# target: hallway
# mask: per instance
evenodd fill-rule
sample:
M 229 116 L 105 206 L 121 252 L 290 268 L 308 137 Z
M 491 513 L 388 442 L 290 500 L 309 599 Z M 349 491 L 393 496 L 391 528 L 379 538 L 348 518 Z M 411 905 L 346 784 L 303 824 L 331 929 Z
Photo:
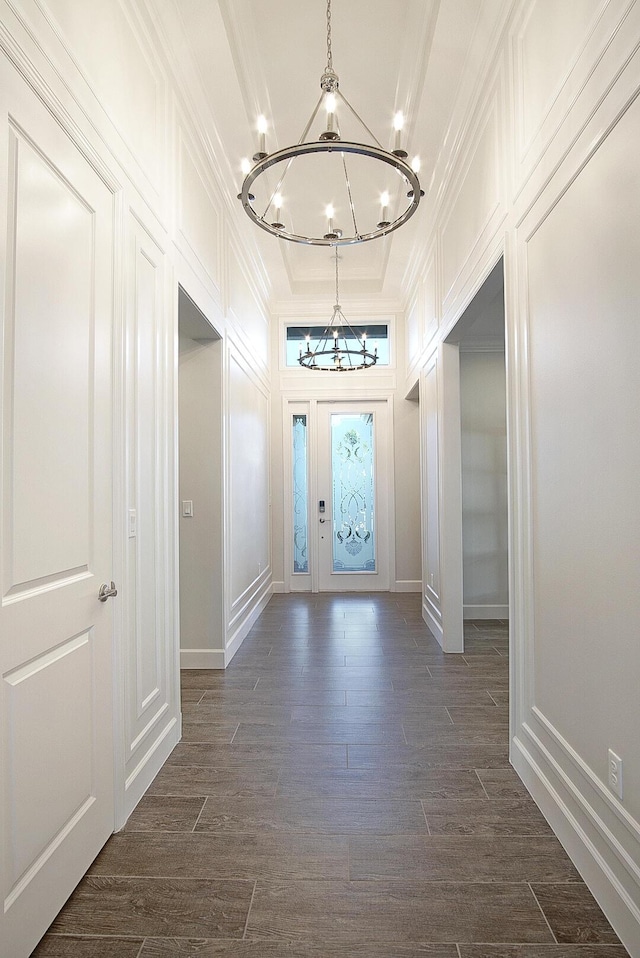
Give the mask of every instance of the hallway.
M 381 592 L 373 595 L 275 595 L 226 672 L 183 671 L 183 738 L 121 833 L 110 840 L 34 954 L 39 958 L 422 958 L 557 958 L 622 958 L 627 954 L 508 762 L 508 641 L 505 623 L 468 623 L 465 656 L 444 656 L 421 620 L 419 595 Z

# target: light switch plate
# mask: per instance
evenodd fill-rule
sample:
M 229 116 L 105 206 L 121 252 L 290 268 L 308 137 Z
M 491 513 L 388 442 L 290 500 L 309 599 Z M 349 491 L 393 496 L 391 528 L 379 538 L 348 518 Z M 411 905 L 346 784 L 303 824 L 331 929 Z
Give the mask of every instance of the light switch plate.
M 193 517 L 193 500 L 183 500 L 182 505 L 182 517 Z

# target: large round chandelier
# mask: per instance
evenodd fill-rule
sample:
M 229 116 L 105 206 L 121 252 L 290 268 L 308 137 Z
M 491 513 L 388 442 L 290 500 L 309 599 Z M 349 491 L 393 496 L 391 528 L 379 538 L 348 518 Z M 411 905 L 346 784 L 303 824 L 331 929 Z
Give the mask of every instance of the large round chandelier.
M 243 160 L 244 181 L 238 196 L 246 213 L 254 223 L 272 235 L 296 243 L 317 246 L 339 246 L 360 243 L 384 236 L 399 228 L 414 214 L 423 195 L 418 178 L 419 160 L 407 163 L 408 155 L 402 144 L 403 115 L 399 111 L 394 118 L 395 137 L 393 151 L 382 146 L 340 90 L 338 76 L 333 67 L 331 24 L 331 0 L 327 0 L 327 64 L 320 80 L 321 96 L 297 144 L 270 153 L 266 151 L 267 120 L 260 116 L 258 123 L 259 142 L 252 163 Z M 326 112 L 326 119 L 317 139 L 309 138 L 323 106 Z
M 335 243 L 335 303 L 331 319 L 312 349 L 311 335 L 306 335 L 306 350 L 300 344 L 300 353 L 298 361 L 302 367 L 314 371 L 337 372 L 349 372 L 368 368 L 376 364 L 378 358 L 376 346 L 371 351 L 367 345 L 366 333 L 359 333 L 349 324 L 341 309 L 339 295 L 338 250 Z

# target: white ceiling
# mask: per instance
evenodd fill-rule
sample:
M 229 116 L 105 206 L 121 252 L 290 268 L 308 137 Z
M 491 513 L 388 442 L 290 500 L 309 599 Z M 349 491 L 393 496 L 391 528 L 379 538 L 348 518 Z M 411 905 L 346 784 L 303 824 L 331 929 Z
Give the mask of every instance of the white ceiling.
M 219 163 L 223 187 L 235 198 L 241 183 L 240 162 L 257 148 L 256 119 L 261 112 L 268 120 L 267 148 L 270 152 L 298 141 L 320 95 L 319 81 L 326 63 L 326 0 L 150 0 L 160 19 L 175 62 L 181 63 L 182 78 Z M 392 148 L 392 122 L 395 111 L 402 110 L 407 118 L 403 141 L 410 156 L 420 155 L 422 188 L 428 192 L 441 149 L 452 137 L 451 118 L 461 112 L 461 99 L 474 91 L 473 79 L 481 69 L 508 0 L 332 0 L 332 43 L 334 67 L 340 78 L 340 89 L 384 147 Z M 421 233 L 427 232 L 428 196 L 409 223 L 387 238 L 340 249 L 341 291 L 348 297 L 402 303 L 404 274 Z M 237 203 L 242 231 L 266 266 L 272 303 L 286 303 L 294 297 L 333 299 L 333 250 L 282 242 L 263 232 L 245 217 Z M 323 210 L 327 196 L 312 196 L 312 201 Z M 319 184 L 310 176 L 309 191 Z

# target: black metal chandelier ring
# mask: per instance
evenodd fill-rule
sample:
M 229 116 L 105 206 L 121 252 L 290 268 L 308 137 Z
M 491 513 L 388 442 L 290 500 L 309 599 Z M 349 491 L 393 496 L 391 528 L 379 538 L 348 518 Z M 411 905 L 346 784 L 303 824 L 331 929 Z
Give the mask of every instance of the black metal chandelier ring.
M 404 224 L 415 212 L 418 207 L 422 193 L 417 174 L 402 158 L 373 145 L 351 142 L 318 140 L 294 145 L 268 155 L 257 162 L 246 175 L 239 198 L 246 213 L 257 225 L 272 235 L 295 243 L 327 247 L 351 245 L 379 238 L 392 232 Z M 405 180 L 409 202 L 407 208 L 392 221 L 380 225 L 370 232 L 348 236 L 342 235 L 310 237 L 287 231 L 282 224 L 273 225 L 264 218 L 270 208 L 273 197 L 262 216 L 258 214 L 251 204 L 254 199 L 251 188 L 257 179 L 270 168 L 277 164 L 293 161 L 299 157 L 317 153 L 354 154 L 367 157 L 384 163 L 396 170 Z
M 356 356 L 361 357 L 359 365 L 345 365 L 341 363 L 332 366 L 326 365 L 317 365 L 316 361 L 318 357 L 327 356 L 335 357 L 337 351 L 334 347 L 329 349 L 317 350 L 307 356 L 304 352 L 299 359 L 300 365 L 307 369 L 314 371 L 331 372 L 351 372 L 370 367 L 376 364 L 377 360 L 377 356 L 373 353 L 365 349 L 358 350 L 346 349 L 343 348 L 339 351 L 344 355 Z

